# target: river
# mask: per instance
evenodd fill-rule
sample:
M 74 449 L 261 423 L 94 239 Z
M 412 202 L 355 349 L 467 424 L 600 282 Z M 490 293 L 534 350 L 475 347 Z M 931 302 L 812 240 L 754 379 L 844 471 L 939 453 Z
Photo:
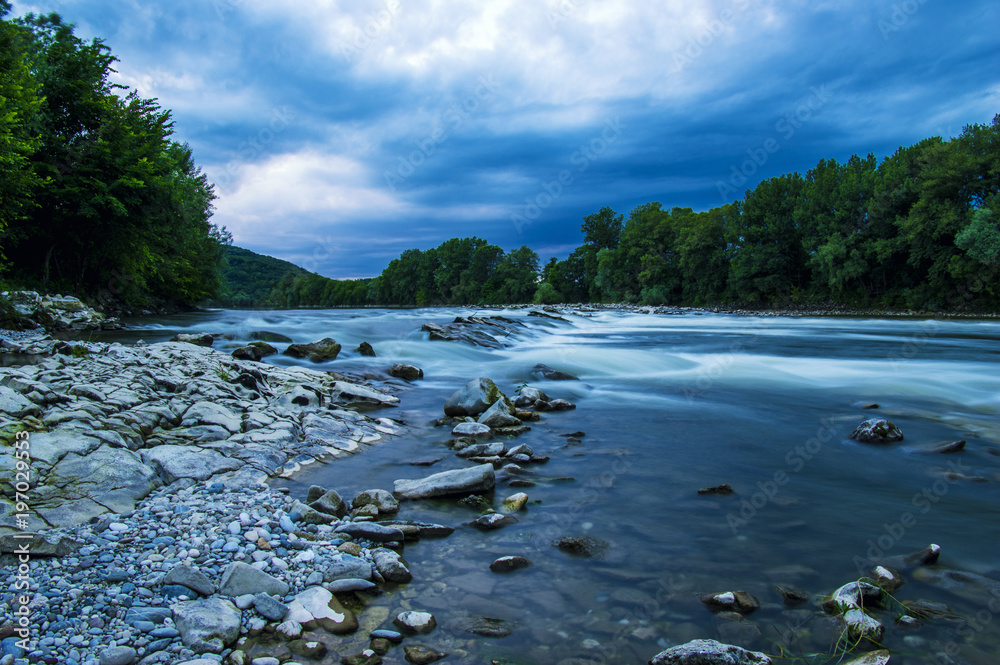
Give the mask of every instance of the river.
M 492 378 L 509 396 L 525 383 L 577 404 L 576 410 L 546 414 L 513 444 L 526 443 L 550 462 L 528 466 L 530 504 L 513 525 L 486 533 L 462 525 L 479 515 L 453 500 L 404 503 L 400 517 L 456 525 L 453 536 L 406 546 L 414 582 L 365 600 L 371 612 L 425 609 L 435 614 L 440 627 L 423 641 L 472 662 L 537 663 L 642 663 L 667 646 L 707 637 L 783 656 L 778 662 L 836 662 L 838 630 L 816 607 L 819 598 L 868 573 L 878 559 L 912 553 L 934 542 L 943 548 L 939 566 L 1000 578 L 1000 322 L 968 320 L 747 317 L 690 312 L 674 316 L 613 311 L 565 311 L 566 322 L 526 317 L 527 309 L 492 312 L 528 323 L 530 333 L 509 338 L 509 348 L 491 350 L 454 342 L 431 342 L 420 328 L 424 322 L 446 323 L 472 310 L 213 311 L 142 320 L 108 339 L 162 341 L 179 332 L 227 332 L 244 344 L 255 329 L 273 331 L 303 342 L 332 336 L 344 346 L 339 358 L 316 368 L 380 376 L 393 361 L 421 366 L 426 379 L 409 384 L 392 379 L 402 404 L 381 414 L 407 422 L 409 434 L 332 464 L 309 468 L 283 483 L 297 496 L 316 483 L 346 495 L 469 464 L 444 447 L 450 430 L 433 426 L 447 397 L 477 375 Z M 946 603 L 963 618 L 978 617 L 984 629 L 962 631 L 970 625 L 935 619 L 917 631 L 895 627 L 896 603 L 875 616 L 888 626 L 883 644 L 894 651 L 892 665 L 936 662 L 928 654 L 955 646 L 955 663 L 996 663 L 1000 618 L 980 597 L 950 592 L 909 571 L 907 584 L 893 595 L 900 601 L 923 599 Z M 763 606 L 744 619 L 714 614 L 698 600 L 704 593 L 750 591 Z M 904 432 L 905 440 L 889 445 L 860 444 L 848 437 L 859 423 L 873 417 L 888 418 Z M 552 545 L 563 536 L 590 537 L 609 544 L 593 558 L 573 556 Z M 503 638 L 479 637 L 465 631 L 480 616 L 504 621 L 514 632 Z M 490 561 L 505 555 L 525 555 L 534 565 L 504 576 L 489 572 Z M 577 376 L 577 381 L 543 381 L 531 374 L 537 362 Z M 796 608 L 784 605 L 775 585 L 796 588 L 812 598 Z M 965 439 L 966 450 L 949 456 L 925 451 L 928 445 Z M 733 495 L 700 495 L 696 490 L 725 483 L 736 489 Z M 366 358 L 353 351 L 362 340 L 372 344 L 378 357 Z M 498 485 L 494 505 L 518 490 Z M 409 464 L 430 457 L 443 457 L 432 468 Z M 274 355 L 267 363 L 305 363 Z M 563 435 L 583 431 L 578 443 Z

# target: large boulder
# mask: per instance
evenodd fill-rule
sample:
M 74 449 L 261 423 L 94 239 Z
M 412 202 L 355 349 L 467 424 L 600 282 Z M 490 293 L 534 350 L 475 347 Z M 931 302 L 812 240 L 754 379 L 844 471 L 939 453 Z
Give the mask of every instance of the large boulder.
M 306 358 L 313 362 L 318 363 L 336 359 L 341 349 L 341 345 L 331 338 L 322 338 L 324 339 L 306 344 L 290 344 L 282 354 L 297 358 Z
M 763 653 L 749 651 L 740 647 L 720 643 L 714 640 L 699 639 L 662 651 L 649 661 L 649 665 L 770 665 L 773 661 Z
M 183 644 L 196 653 L 220 653 L 239 636 L 241 621 L 241 612 L 229 601 L 217 598 L 212 598 L 177 603 L 171 607 L 175 627 L 180 634 Z
M 462 388 L 454 393 L 446 402 L 444 406 L 444 411 L 447 416 L 477 416 L 485 412 L 495 403 L 499 400 L 503 400 L 511 406 L 509 399 L 503 394 L 491 379 L 484 377 L 480 377 L 471 381 Z
M 217 451 L 193 446 L 161 445 L 143 452 L 143 460 L 155 469 L 167 484 L 182 478 L 191 478 L 198 481 L 205 480 L 215 474 L 238 469 L 244 465 L 243 461 L 226 457 Z
M 489 491 L 495 486 L 495 470 L 491 464 L 484 464 L 473 467 L 437 473 L 422 479 L 405 479 L 395 480 L 393 493 L 399 500 L 412 500 L 442 496 L 455 495 L 463 495 Z

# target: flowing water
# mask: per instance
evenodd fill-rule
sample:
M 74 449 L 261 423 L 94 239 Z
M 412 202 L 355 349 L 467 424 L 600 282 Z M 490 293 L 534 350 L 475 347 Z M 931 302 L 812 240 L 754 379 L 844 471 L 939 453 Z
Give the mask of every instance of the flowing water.
M 822 318 L 760 318 L 691 313 L 675 316 L 614 312 L 566 312 L 567 323 L 526 317 L 526 310 L 496 312 L 528 323 L 530 332 L 500 351 L 451 342 L 430 342 L 419 327 L 426 322 L 446 323 L 470 310 L 432 310 L 218 311 L 139 321 L 121 340 L 160 341 L 178 332 L 222 332 L 245 344 L 252 330 L 270 330 L 304 342 L 332 336 L 345 348 L 339 358 L 316 368 L 379 376 L 393 361 L 416 364 L 427 378 L 409 385 L 387 377 L 402 400 L 387 416 L 406 421 L 410 433 L 350 458 L 310 468 L 285 483 L 297 497 L 314 483 L 346 495 L 466 465 L 445 446 L 450 430 L 433 426 L 447 397 L 475 376 L 490 376 L 509 396 L 525 383 L 577 404 L 574 411 L 548 413 L 512 445 L 526 443 L 550 462 L 528 466 L 530 504 L 513 525 L 486 534 L 464 525 L 479 513 L 449 499 L 404 503 L 399 517 L 458 526 L 450 538 L 406 545 L 414 582 L 362 599 L 361 620 L 379 623 L 404 608 L 431 610 L 440 627 L 421 641 L 453 654 L 450 662 L 571 663 L 643 663 L 666 647 L 702 637 L 785 656 L 778 662 L 836 662 L 839 627 L 816 607 L 819 598 L 870 572 L 876 559 L 904 555 L 936 542 L 944 550 L 938 565 L 1000 579 L 1000 327 L 997 321 Z M 908 583 L 893 595 L 900 601 L 922 599 L 946 603 L 968 622 L 937 619 L 909 632 L 893 625 L 898 605 L 874 615 L 888 625 L 884 643 L 897 663 L 999 663 L 1000 600 L 967 588 L 945 591 L 920 572 L 907 571 Z M 734 590 L 749 590 L 763 606 L 744 620 L 712 613 L 699 600 L 702 594 Z M 884 446 L 857 443 L 848 437 L 858 424 L 871 417 L 887 417 L 905 433 L 904 441 Z M 591 537 L 609 544 L 593 558 L 573 556 L 552 545 L 564 536 Z M 511 635 L 492 639 L 468 633 L 469 623 L 484 617 L 507 622 Z M 488 564 L 504 555 L 525 555 L 534 565 L 510 574 L 491 574 Z M 538 381 L 531 373 L 537 362 L 577 376 L 579 381 Z M 797 588 L 813 598 L 796 608 L 784 605 L 775 585 Z M 929 444 L 966 439 L 965 451 L 947 456 L 923 450 Z M 736 489 L 733 495 L 699 495 L 696 490 L 725 483 Z M 369 359 L 352 352 L 362 340 L 372 343 L 379 357 Z M 493 506 L 518 490 L 497 485 Z M 429 457 L 443 457 L 431 468 L 409 464 Z M 953 661 L 935 660 L 937 651 L 955 653 Z M 562 435 L 585 431 L 578 444 Z M 300 363 L 278 355 L 267 362 Z M 397 650 L 386 662 L 403 662 Z

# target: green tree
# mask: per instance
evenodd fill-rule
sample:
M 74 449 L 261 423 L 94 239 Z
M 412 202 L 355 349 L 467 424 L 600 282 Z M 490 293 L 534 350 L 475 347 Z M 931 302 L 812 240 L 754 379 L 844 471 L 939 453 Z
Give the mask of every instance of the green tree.
M 593 244 L 597 250 L 606 249 L 614 249 L 618 246 L 622 232 L 624 215 L 617 214 L 610 207 L 605 206 L 601 208 L 599 212 L 587 215 L 584 219 L 581 229 L 584 234 L 584 242 Z

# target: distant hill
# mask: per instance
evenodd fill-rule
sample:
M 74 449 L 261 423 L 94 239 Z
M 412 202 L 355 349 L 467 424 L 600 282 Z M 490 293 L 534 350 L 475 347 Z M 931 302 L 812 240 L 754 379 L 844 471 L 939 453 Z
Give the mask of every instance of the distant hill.
M 223 289 L 221 297 L 215 304 L 232 307 L 265 307 L 271 305 L 271 295 L 277 285 L 287 276 L 291 278 L 308 275 L 308 271 L 290 262 L 261 254 L 242 248 L 230 245 L 225 248 L 225 266 L 223 270 Z

